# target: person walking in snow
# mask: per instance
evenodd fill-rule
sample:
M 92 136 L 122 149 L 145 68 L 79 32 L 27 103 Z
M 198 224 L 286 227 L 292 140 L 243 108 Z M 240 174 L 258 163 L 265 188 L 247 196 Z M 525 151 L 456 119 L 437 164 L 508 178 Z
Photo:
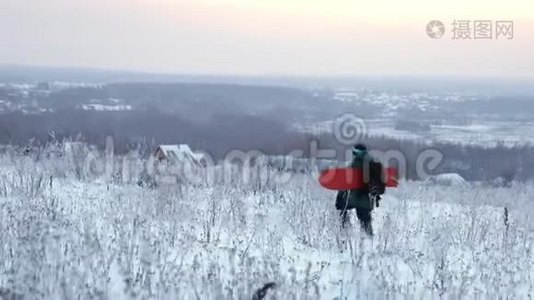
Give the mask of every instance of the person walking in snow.
M 346 226 L 348 222 L 348 211 L 352 209 L 356 209 L 356 214 L 362 228 L 369 236 L 373 236 L 372 221 L 372 212 L 375 205 L 378 206 L 380 195 L 384 192 L 385 186 L 379 173 L 378 178 L 372 178 L 377 176 L 376 172 L 372 172 L 368 182 L 365 182 L 365 187 L 360 189 L 355 189 L 343 191 L 339 191 L 336 198 L 336 209 L 340 211 L 342 227 Z M 374 162 L 373 158 L 368 154 L 367 147 L 362 144 L 357 144 L 352 149 L 353 159 L 350 165 L 353 168 L 359 168 L 364 170 L 369 170 L 377 167 L 381 168 L 381 164 Z

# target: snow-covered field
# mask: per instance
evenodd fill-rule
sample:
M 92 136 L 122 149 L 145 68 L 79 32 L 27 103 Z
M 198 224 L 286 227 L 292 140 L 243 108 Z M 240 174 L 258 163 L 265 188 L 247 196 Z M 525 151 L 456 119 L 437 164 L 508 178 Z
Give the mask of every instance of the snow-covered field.
M 416 131 L 400 130 L 395 128 L 395 120 L 383 118 L 381 119 L 367 119 L 363 120 L 365 127 L 365 133 L 372 136 L 384 136 L 397 139 L 401 139 L 434 142 L 444 142 L 465 145 L 479 145 L 487 147 L 493 147 L 501 144 L 510 146 L 534 144 L 534 122 L 504 121 L 487 121 L 477 120 L 470 124 L 456 124 L 428 125 L 428 131 Z M 318 134 L 326 132 L 332 132 L 335 121 L 329 121 L 305 126 L 300 124 L 294 125 L 297 130 L 314 134 Z
M 469 125 L 456 124 L 430 125 L 428 132 L 413 132 L 395 129 L 393 121 L 383 120 L 371 120 L 367 122 L 368 126 L 368 133 L 372 135 L 382 135 L 397 138 L 402 138 L 416 140 L 424 140 L 440 142 L 446 142 L 467 145 L 480 145 L 488 147 L 492 147 L 501 144 L 509 146 L 532 144 L 534 143 L 534 123 L 530 122 L 504 121 L 486 121 L 478 120 Z
M 374 214 L 375 239 L 366 238 L 360 230 L 354 215 L 351 220 L 352 226 L 342 230 L 334 206 L 335 194 L 318 186 L 314 174 L 294 175 L 288 183 L 275 185 L 267 179 L 244 185 L 238 179 L 215 181 L 205 184 L 177 184 L 148 189 L 135 185 L 135 176 L 107 178 L 89 173 L 79 174 L 75 161 L 65 158 L 36 159 L 5 154 L 0 159 L 0 294 L 22 295 L 27 299 L 84 299 L 91 298 L 114 299 L 250 299 L 254 291 L 269 281 L 278 285 L 268 296 L 280 299 L 315 299 L 400 298 L 404 299 L 459 298 L 506 298 L 529 299 L 534 291 L 533 226 L 531 221 L 533 184 L 514 184 L 511 188 L 431 186 L 416 182 L 402 182 L 399 188 L 389 191 Z

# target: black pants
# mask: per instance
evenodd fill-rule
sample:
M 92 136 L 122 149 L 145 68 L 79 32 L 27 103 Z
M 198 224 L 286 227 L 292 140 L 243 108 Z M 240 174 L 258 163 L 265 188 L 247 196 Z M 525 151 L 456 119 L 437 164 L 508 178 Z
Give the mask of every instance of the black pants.
M 356 214 L 359 221 L 362 229 L 370 236 L 373 236 L 372 221 L 372 214 L 371 216 L 372 209 L 362 208 L 356 208 Z M 346 227 L 348 220 L 348 211 L 346 210 L 341 210 L 340 212 L 342 227 Z
M 359 221 L 362 228 L 369 236 L 373 236 L 372 221 L 372 214 L 371 216 L 372 209 L 362 208 L 356 208 L 356 213 Z

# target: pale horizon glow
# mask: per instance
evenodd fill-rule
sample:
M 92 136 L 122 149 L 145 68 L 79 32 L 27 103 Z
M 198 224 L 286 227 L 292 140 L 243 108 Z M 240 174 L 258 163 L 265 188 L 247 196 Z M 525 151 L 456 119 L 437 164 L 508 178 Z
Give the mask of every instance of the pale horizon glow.
M 0 35 L 3 41 L 0 51 L 0 64 L 14 64 L 85 67 L 156 72 L 198 74 L 332 76 L 341 75 L 386 75 L 409 74 L 484 76 L 534 76 L 534 2 L 530 0 L 494 1 L 449 1 L 438 5 L 434 2 L 418 0 L 405 1 L 303 0 L 197 0 L 193 1 L 173 0 L 97 0 L 93 1 L 73 0 L 26 1 L 0 0 Z M 514 20 L 514 40 L 452 40 L 450 30 L 455 20 Z M 430 39 L 425 32 L 425 25 L 434 18 L 443 21 L 447 29 L 446 36 L 438 40 Z

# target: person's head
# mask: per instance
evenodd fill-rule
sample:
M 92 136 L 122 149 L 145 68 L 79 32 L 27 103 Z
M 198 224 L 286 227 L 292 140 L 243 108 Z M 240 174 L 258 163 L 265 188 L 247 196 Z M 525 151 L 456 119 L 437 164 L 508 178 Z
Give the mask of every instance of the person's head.
M 352 149 L 352 153 L 354 157 L 365 156 L 365 155 L 367 152 L 367 147 L 363 144 L 355 144 Z

